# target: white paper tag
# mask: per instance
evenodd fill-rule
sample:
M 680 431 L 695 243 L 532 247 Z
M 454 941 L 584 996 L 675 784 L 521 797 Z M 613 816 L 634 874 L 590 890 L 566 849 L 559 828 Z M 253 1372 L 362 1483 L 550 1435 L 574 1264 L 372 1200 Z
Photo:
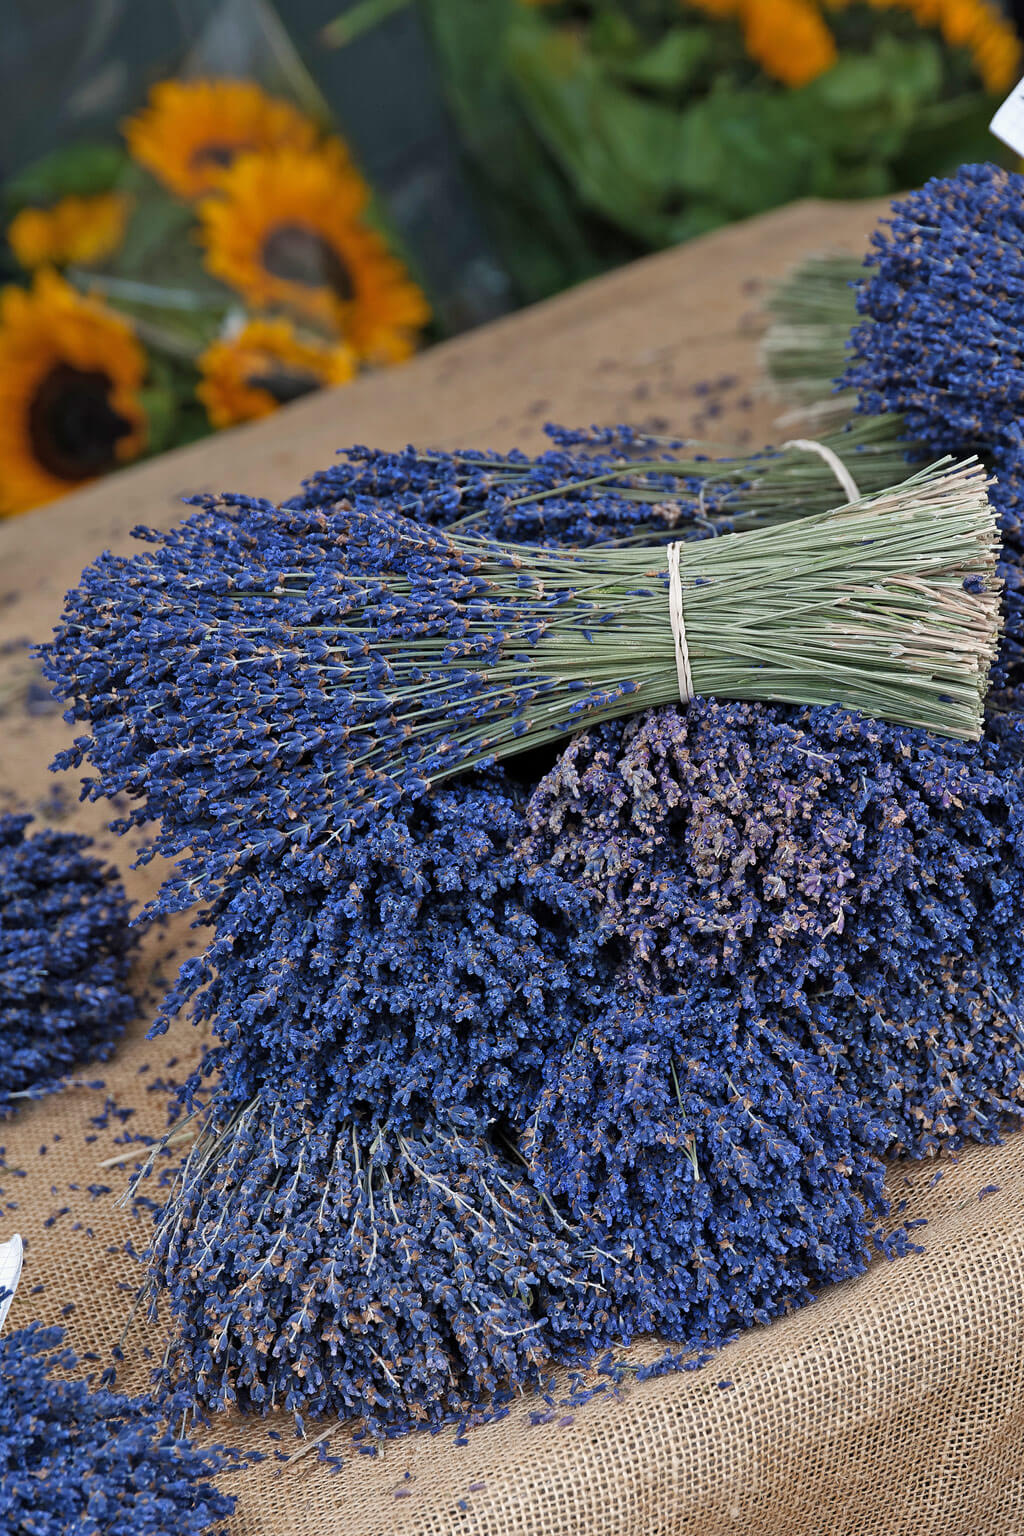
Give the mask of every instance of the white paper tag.
M 997 111 L 990 124 L 990 131 L 1019 155 L 1024 156 L 1024 81 L 1023 79 Z
M 0 1331 L 5 1321 L 21 1276 L 24 1250 L 22 1240 L 19 1235 L 15 1235 L 7 1242 L 0 1246 L 0 1300 Z

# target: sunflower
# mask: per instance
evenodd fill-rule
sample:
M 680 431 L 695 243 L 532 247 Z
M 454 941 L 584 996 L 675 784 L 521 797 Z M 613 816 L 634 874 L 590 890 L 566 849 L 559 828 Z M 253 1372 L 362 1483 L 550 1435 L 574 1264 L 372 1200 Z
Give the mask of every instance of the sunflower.
M 770 77 L 791 88 L 804 86 L 831 68 L 839 57 L 834 37 L 814 0 L 742 0 L 739 10 L 747 55 Z
M 94 299 L 82 296 L 54 271 L 45 269 L 37 275 L 32 291 L 10 286 L 0 294 L 0 516 L 8 516 L 54 498 L 140 454 L 145 440 L 145 419 L 138 393 L 146 371 L 146 358 L 128 323 Z
M 241 153 L 287 148 L 311 151 L 319 137 L 316 124 L 287 101 L 266 94 L 253 82 L 229 79 L 163 80 L 152 88 L 148 106 L 122 126 L 131 154 L 174 193 L 188 200 L 215 191 L 224 172 Z
M 992 0 L 865 0 L 872 9 L 885 11 L 894 10 L 909 12 L 919 27 L 939 31 L 947 46 L 967 51 L 984 89 L 991 94 L 1001 95 L 1007 91 L 1019 77 L 1024 49 L 1013 23 Z M 830 11 L 847 10 L 855 0 L 824 0 Z
M 26 207 L 17 214 L 8 227 L 7 238 L 15 258 L 26 269 L 71 263 L 90 263 L 102 260 L 117 250 L 123 239 L 128 209 L 128 199 L 115 191 L 89 196 L 67 196 L 48 208 Z
M 217 430 L 267 415 L 281 405 L 320 388 L 348 383 L 356 373 L 356 355 L 346 343 L 331 343 L 300 337 L 291 323 L 283 319 L 254 319 L 245 324 L 236 335 L 215 341 L 198 359 L 202 380 L 196 389 L 212 424 Z
M 199 207 L 209 270 L 238 291 L 253 308 L 287 308 L 320 325 L 339 330 L 363 358 L 378 363 L 400 361 L 414 350 L 416 330 L 430 318 L 426 299 L 378 234 L 357 218 L 367 199 L 366 187 L 339 147 L 327 153 L 301 154 L 289 151 L 240 158 L 222 180 L 219 197 L 205 200 Z

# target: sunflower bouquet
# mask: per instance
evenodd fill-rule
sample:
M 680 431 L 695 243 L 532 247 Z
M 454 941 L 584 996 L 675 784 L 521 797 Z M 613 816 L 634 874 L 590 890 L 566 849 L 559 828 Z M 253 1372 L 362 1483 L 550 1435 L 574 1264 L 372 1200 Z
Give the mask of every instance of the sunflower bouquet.
M 1020 41 L 1000 0 L 500 0 L 481 8 L 471 0 L 422 0 L 448 99 L 491 211 L 503 258 L 524 295 L 531 299 L 643 251 L 663 247 L 804 196 L 848 198 L 885 195 L 993 153 L 986 128 L 994 107 L 1024 71 Z
M 140 457 L 269 413 L 312 390 L 349 383 L 363 367 L 387 366 L 410 357 L 431 314 L 426 299 L 382 231 L 370 190 L 342 141 L 308 113 L 249 80 L 200 78 L 159 82 L 140 111 L 122 125 L 124 146 L 77 146 L 31 168 L 4 189 L 7 245 L 19 280 L 0 291 L 0 518 L 27 510 Z

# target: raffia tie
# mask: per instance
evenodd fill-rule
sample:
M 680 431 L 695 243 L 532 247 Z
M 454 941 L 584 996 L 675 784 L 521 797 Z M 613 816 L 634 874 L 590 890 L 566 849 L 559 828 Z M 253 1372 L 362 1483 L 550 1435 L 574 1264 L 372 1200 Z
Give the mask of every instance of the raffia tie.
M 694 690 L 685 630 L 682 599 L 682 588 L 679 563 L 681 541 L 675 541 L 668 544 L 666 552 L 669 576 L 669 610 L 674 646 L 680 697 L 683 702 L 689 702 L 694 696 Z
M 688 702 L 695 696 L 683 612 L 682 587 L 679 563 L 681 543 L 677 541 L 669 544 L 666 551 L 669 576 L 669 609 L 681 702 Z M 812 452 L 820 456 L 832 470 L 849 502 L 860 501 L 860 492 L 852 474 L 836 453 L 826 445 L 816 440 L 796 439 L 783 443 L 782 448 Z
M 815 440 L 797 439 L 785 442 L 781 445 L 783 449 L 794 449 L 814 453 L 821 457 L 832 470 L 850 503 L 860 500 L 860 492 L 854 479 L 847 467 L 835 452 L 825 444 Z

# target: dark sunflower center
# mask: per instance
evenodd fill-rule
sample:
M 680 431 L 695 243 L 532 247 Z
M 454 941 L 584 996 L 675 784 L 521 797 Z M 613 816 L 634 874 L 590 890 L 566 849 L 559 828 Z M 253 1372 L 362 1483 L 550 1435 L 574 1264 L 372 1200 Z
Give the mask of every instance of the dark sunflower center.
M 329 287 L 343 300 L 351 299 L 355 291 L 342 257 L 318 231 L 300 224 L 280 224 L 269 232 L 262 249 L 263 265 L 273 276 L 309 287 Z
M 255 373 L 247 377 L 245 381 L 249 387 L 262 389 L 268 392 L 278 404 L 284 404 L 302 397 L 321 387 L 321 381 L 311 372 L 297 368 L 276 370 L 266 373 Z
M 209 142 L 198 147 L 190 157 L 189 164 L 191 168 L 196 169 L 209 165 L 225 168 L 229 167 L 237 156 L 254 146 L 243 143 Z
M 62 363 L 53 367 L 41 380 L 30 403 L 28 414 L 28 434 L 35 459 L 47 472 L 60 479 L 75 481 L 101 474 L 113 468 L 117 461 L 116 447 L 119 440 L 131 431 L 131 425 L 111 407 L 109 397 L 112 381 L 102 370 L 87 371 Z

